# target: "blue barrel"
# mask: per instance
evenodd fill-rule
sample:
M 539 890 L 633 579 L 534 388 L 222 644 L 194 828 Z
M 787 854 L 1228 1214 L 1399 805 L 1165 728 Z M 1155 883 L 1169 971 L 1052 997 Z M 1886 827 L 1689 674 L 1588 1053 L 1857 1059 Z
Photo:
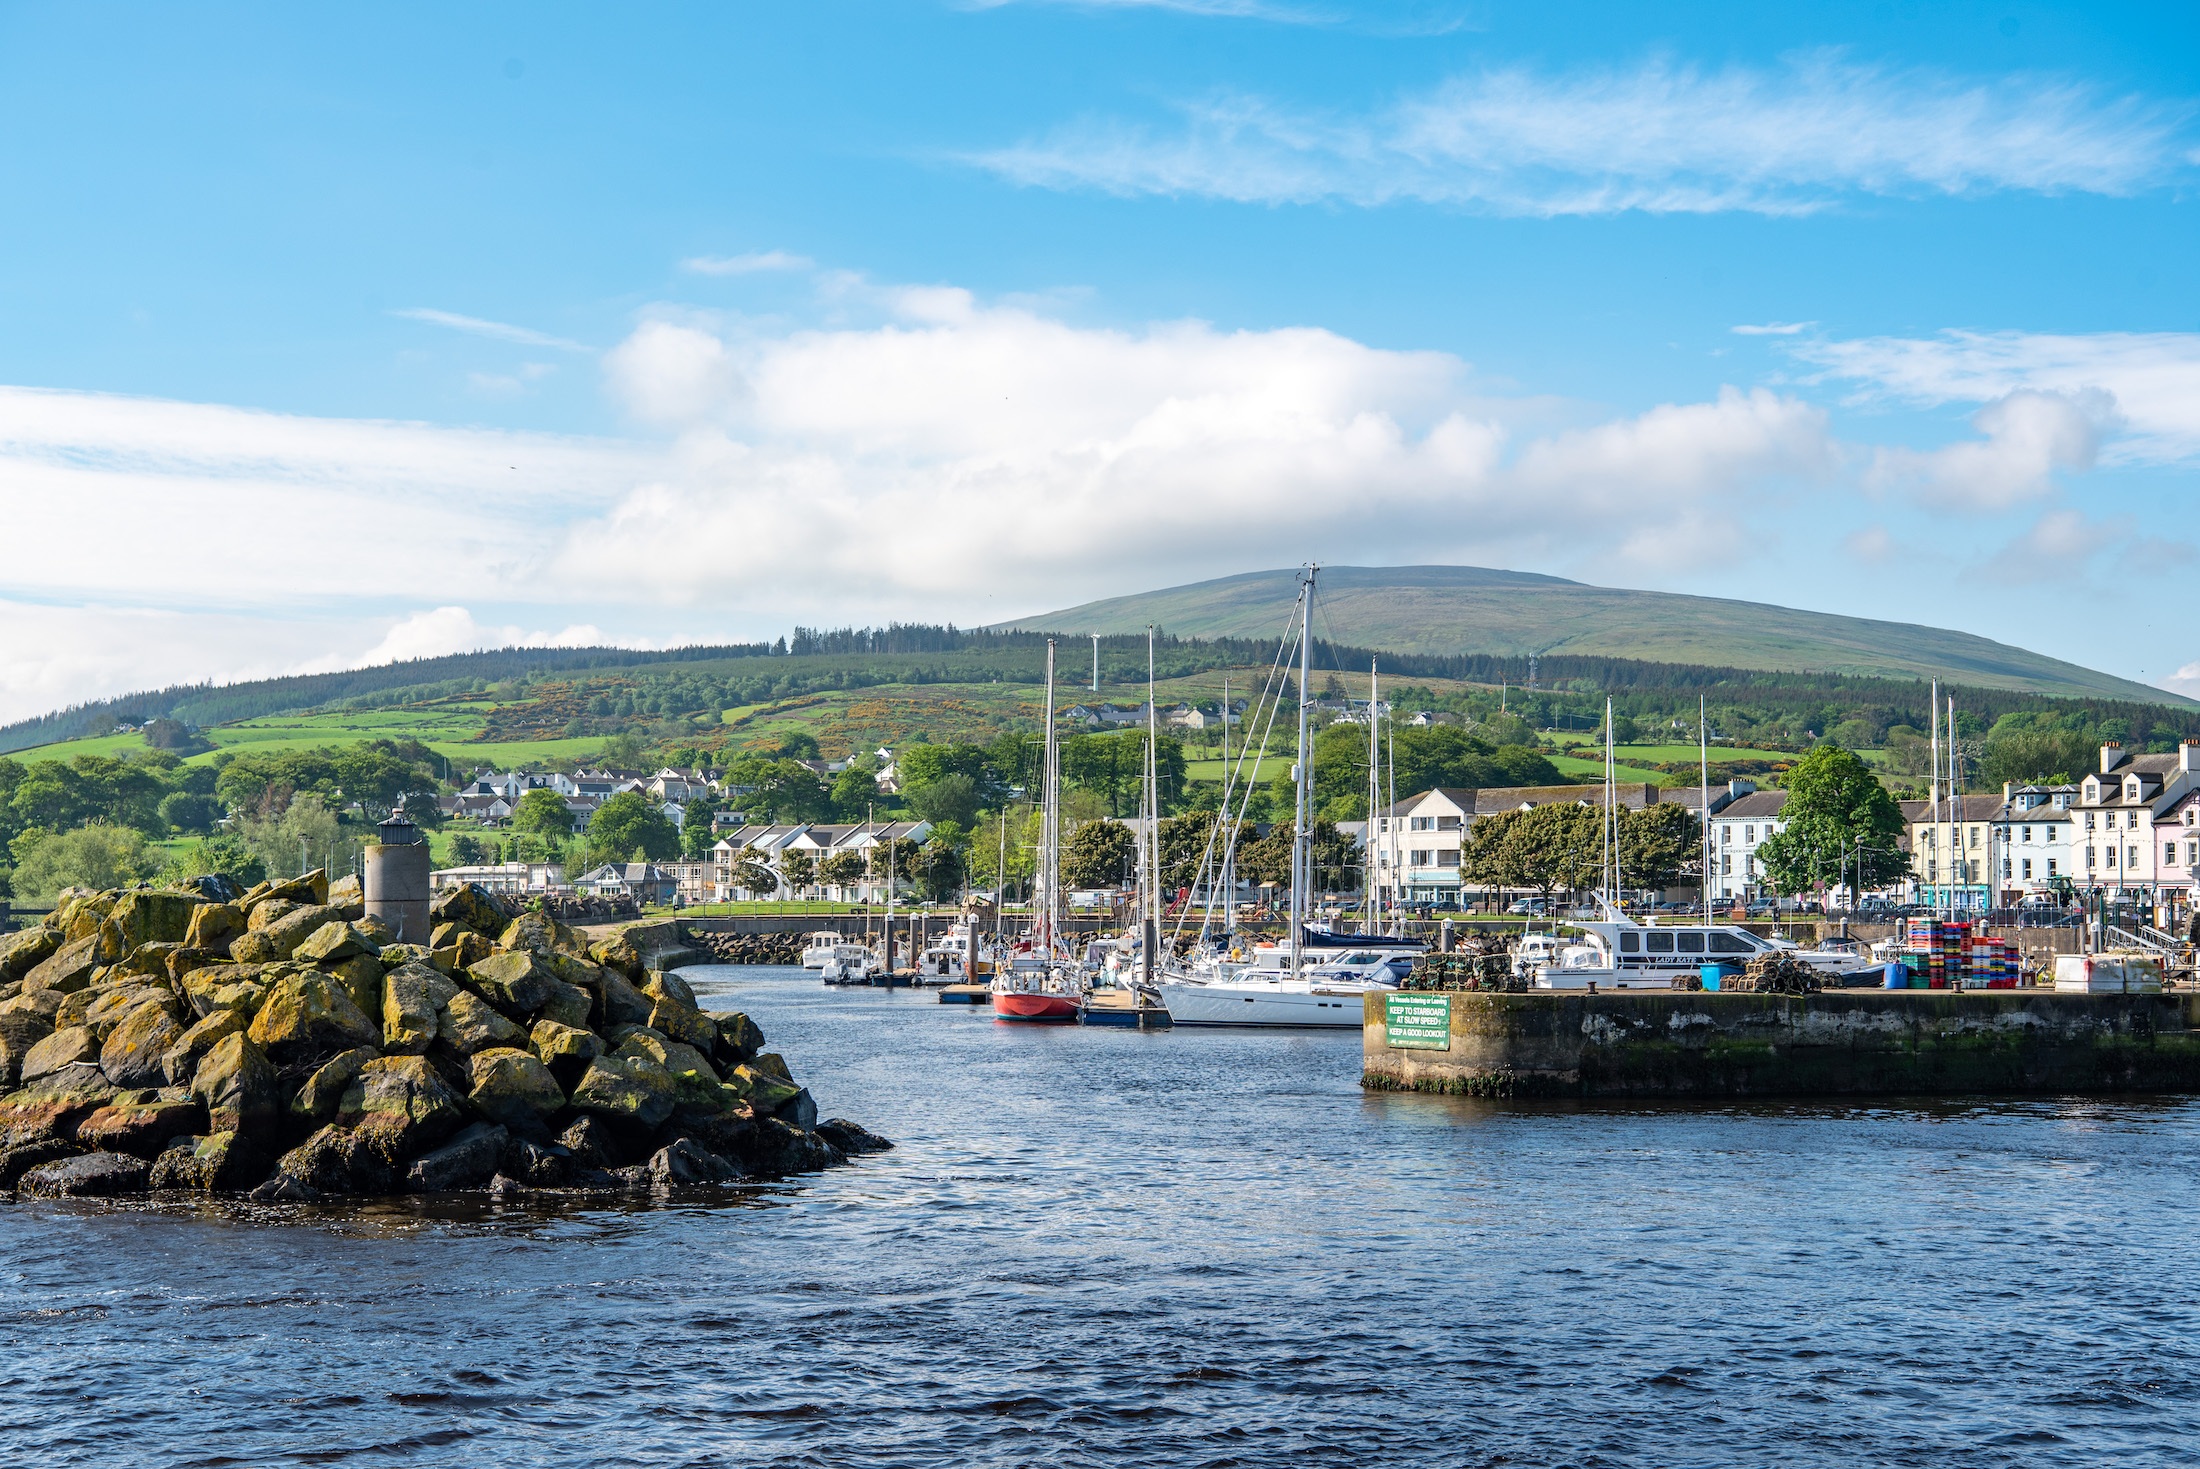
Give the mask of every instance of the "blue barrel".
M 1700 966 L 1699 973 L 1703 988 L 1707 991 L 1719 991 L 1723 978 L 1740 972 L 1738 967 L 1730 964 L 1718 962 L 1707 962 Z
M 1910 979 L 1907 966 L 1898 960 L 1887 965 L 1883 987 L 1887 989 L 1905 989 L 1909 987 Z

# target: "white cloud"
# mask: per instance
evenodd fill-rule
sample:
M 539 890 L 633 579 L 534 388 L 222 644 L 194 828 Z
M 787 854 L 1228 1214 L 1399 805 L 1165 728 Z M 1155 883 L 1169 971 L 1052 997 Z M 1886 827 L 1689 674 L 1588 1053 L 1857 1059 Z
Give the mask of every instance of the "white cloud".
M 1878 450 L 1867 483 L 1878 490 L 1915 490 L 1928 503 L 1947 508 L 1998 511 L 2051 494 L 2054 471 L 2086 471 L 2095 464 L 2103 423 L 2113 420 L 2113 407 L 2106 395 L 2094 389 L 2075 397 L 2027 389 L 2013 392 L 1982 407 L 1971 420 L 1984 437 L 1923 452 L 1896 448 Z
M 2192 698 L 2200 698 L 2200 660 L 2182 666 L 2173 674 L 2160 680 L 2160 686 Z
M 2058 394 L 2077 402 L 2112 404 L 2113 418 L 2099 456 L 2105 464 L 2188 462 L 2200 457 L 2200 333 L 2105 333 L 2069 335 L 1951 330 L 1929 338 L 1886 337 L 1797 343 L 1795 353 L 1832 376 L 1862 382 L 1869 393 L 1925 405 L 1991 401 L 2021 392 Z
M 444 327 L 466 333 L 517 344 L 584 353 L 595 350 L 584 344 L 514 325 L 428 308 L 407 308 L 391 311 L 391 315 Z
M 1337 200 L 1368 205 L 1416 199 L 1537 217 L 1619 211 L 1808 213 L 1850 194 L 1975 194 L 2000 190 L 2130 194 L 2181 172 L 2186 109 L 2131 97 L 2108 97 L 2075 82 L 2024 74 L 1979 81 L 1923 69 L 1890 70 L 1819 51 L 1792 59 L 1778 70 L 1738 67 L 1710 70 L 1655 60 L 1628 70 L 1584 70 L 1552 76 L 1514 67 L 1455 78 L 1431 91 L 1359 114 L 1310 112 L 1254 97 L 1228 96 L 1183 106 L 1180 126 L 1161 130 L 1117 120 L 1089 119 L 968 160 L 1021 183 L 1126 194 L 1200 195 L 1267 203 Z
M 769 250 L 722 257 L 698 256 L 682 261 L 682 268 L 694 273 L 709 275 L 739 275 L 763 272 L 798 271 L 813 269 L 816 262 L 807 257 L 778 250 Z
M 1893 559 L 1899 550 L 1899 543 L 1885 526 L 1874 524 L 1853 532 L 1844 539 L 1843 545 L 1854 558 L 1867 563 L 1882 563 Z
M 517 625 L 482 625 L 465 606 L 444 606 L 398 618 L 375 646 L 355 655 L 339 655 L 299 667 L 302 672 L 378 665 L 494 648 L 515 647 L 647 646 L 610 637 L 592 624 L 573 624 L 557 632 L 531 631 Z
M 1816 323 L 1811 322 L 1787 323 L 1773 322 L 1772 323 L 1735 325 L 1730 329 L 1733 334 L 1748 336 L 1791 336 L 1801 333 Z

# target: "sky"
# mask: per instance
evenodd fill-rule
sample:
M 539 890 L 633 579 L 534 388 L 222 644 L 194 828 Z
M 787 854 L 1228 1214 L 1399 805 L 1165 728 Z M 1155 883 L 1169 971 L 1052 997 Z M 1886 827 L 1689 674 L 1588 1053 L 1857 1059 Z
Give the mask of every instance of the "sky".
M 657 646 L 770 638 L 802 625 L 996 620 L 1187 581 L 1297 563 L 1481 565 L 1954 627 L 2197 695 L 2200 453 L 2200 11 L 2187 4 L 1484 5 L 1443 0 L 920 0 L 759 4 L 0 5 L 0 720 L 175 681 L 249 678 L 519 643 Z

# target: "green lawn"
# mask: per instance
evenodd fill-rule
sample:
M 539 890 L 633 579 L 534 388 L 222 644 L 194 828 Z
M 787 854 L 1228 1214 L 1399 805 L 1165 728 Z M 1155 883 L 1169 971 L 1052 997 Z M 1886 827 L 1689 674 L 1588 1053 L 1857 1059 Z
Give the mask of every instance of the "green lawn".
M 1186 780 L 1219 784 L 1224 777 L 1225 762 L 1217 755 L 1212 758 L 1186 758 Z M 1292 762 L 1289 756 L 1270 755 L 1259 761 L 1255 775 L 1256 783 L 1272 780 L 1279 776 L 1288 777 Z M 1255 763 L 1249 760 L 1241 763 L 1234 754 L 1229 763 L 1239 778 Z
M 1549 756 L 1550 763 L 1564 774 L 1576 777 L 1591 777 L 1600 781 L 1604 773 L 1604 761 L 1600 758 L 1592 760 L 1561 756 Z M 1618 764 L 1615 768 L 1615 779 L 1625 782 L 1649 782 L 1665 787 L 1674 787 L 1676 778 L 1657 770 Z

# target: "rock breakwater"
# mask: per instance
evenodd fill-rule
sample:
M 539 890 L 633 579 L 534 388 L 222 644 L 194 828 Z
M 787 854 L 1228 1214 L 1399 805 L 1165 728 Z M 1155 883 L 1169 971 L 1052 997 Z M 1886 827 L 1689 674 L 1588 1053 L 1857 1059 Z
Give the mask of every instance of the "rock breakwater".
M 40 927 L 0 939 L 0 1187 L 28 1196 L 118 1196 L 179 1189 L 278 1200 L 468 1190 L 645 1190 L 783 1176 L 836 1165 L 891 1144 L 849 1121 L 818 1119 L 814 1100 L 745 1014 L 704 1012 L 677 974 L 650 970 L 625 938 L 590 940 L 548 914 L 520 910 L 475 885 L 439 898 L 429 945 L 399 945 L 364 909 L 357 883 L 316 874 L 241 891 L 226 880 L 68 895 Z
M 801 964 L 806 941 L 804 935 L 796 933 L 731 934 L 687 929 L 684 934 L 686 944 L 708 953 L 711 962 L 730 965 L 765 965 L 792 966 Z

